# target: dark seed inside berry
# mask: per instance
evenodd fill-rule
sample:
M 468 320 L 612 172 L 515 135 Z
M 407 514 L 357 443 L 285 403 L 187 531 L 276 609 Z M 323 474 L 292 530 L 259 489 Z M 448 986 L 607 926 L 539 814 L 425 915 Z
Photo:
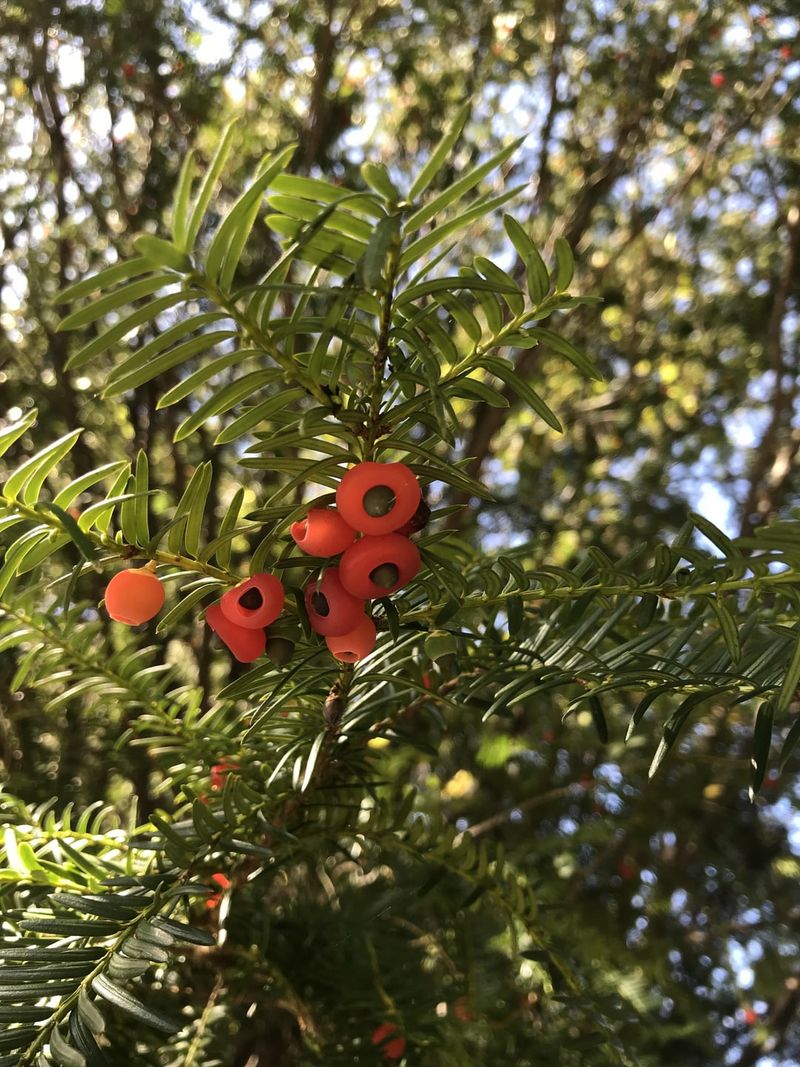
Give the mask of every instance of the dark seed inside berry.
M 372 517 L 382 517 L 387 515 L 395 505 L 396 499 L 394 491 L 390 487 L 383 485 L 378 485 L 368 489 L 363 498 L 363 506 L 366 513 Z
M 400 575 L 399 570 L 395 564 L 391 563 L 384 563 L 375 568 L 371 571 L 369 576 L 372 582 L 384 589 L 388 589 L 394 586 L 398 582 Z
M 314 592 L 311 597 L 311 606 L 314 613 L 322 617 L 327 617 L 330 612 L 330 607 L 327 598 L 320 592 Z
M 251 588 L 242 595 L 239 600 L 239 604 L 246 609 L 253 611 L 258 610 L 263 604 L 263 596 L 257 588 Z
M 431 513 L 431 509 L 425 500 L 421 500 L 419 505 L 415 513 L 407 524 L 411 532 L 417 532 L 423 529 L 427 524 L 430 518 Z
M 277 666 L 282 666 L 289 662 L 292 657 L 295 647 L 293 642 L 285 638 L 279 637 L 268 638 L 266 646 L 266 656 Z

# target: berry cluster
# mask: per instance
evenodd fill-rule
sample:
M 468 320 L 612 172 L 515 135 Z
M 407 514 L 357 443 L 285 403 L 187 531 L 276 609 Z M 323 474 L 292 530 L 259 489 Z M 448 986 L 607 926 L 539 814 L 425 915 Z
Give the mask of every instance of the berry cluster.
M 429 513 L 421 498 L 420 486 L 412 471 L 402 463 L 362 462 L 346 473 L 336 491 L 336 508 L 313 508 L 304 520 L 293 524 L 291 534 L 299 548 L 306 553 L 325 558 L 340 556 L 338 566 L 328 566 L 319 579 L 309 583 L 305 590 L 304 601 L 311 628 L 326 639 L 326 644 L 334 657 L 345 663 L 355 663 L 372 651 L 376 638 L 375 624 L 365 610 L 365 601 L 387 596 L 399 590 L 416 576 L 421 564 L 419 551 L 407 536 L 424 526 Z
M 323 637 L 332 655 L 343 663 L 355 663 L 368 654 L 376 643 L 376 628 L 364 602 L 393 594 L 414 578 L 421 566 L 419 551 L 409 536 L 424 527 L 430 514 L 413 471 L 401 463 L 361 462 L 346 473 L 336 491 L 336 507 L 311 508 L 306 518 L 291 525 L 291 536 L 302 552 L 323 559 L 339 558 L 337 566 L 326 566 L 320 577 L 306 585 L 304 601 L 311 629 Z M 206 610 L 206 622 L 239 662 L 252 662 L 266 652 L 273 662 L 283 663 L 291 656 L 292 643 L 269 628 L 280 618 L 286 596 L 281 581 L 272 574 L 257 573 L 227 592 Z M 112 619 L 133 626 L 150 620 L 164 607 L 164 590 L 152 563 L 143 568 L 123 571 L 110 580 L 105 593 L 106 608 Z

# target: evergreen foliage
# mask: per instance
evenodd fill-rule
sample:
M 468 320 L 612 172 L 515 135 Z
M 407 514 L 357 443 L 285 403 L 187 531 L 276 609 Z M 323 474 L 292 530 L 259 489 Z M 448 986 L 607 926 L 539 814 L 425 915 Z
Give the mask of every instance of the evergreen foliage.
M 112 462 L 69 481 L 60 472 L 81 431 L 76 430 L 28 455 L 3 481 L 1 522 L 14 533 L 0 571 L 3 608 L 2 648 L 24 650 L 13 684 L 54 689 L 49 710 L 82 693 L 96 710 L 110 703 L 126 710 L 125 744 L 146 744 L 163 768 L 165 807 L 122 828 L 106 808 L 80 816 L 10 801 L 5 843 L 2 995 L 14 1016 L 0 1039 L 8 1063 L 102 1063 L 107 1012 L 119 1011 L 158 1031 L 186 1035 L 182 1020 L 165 1015 L 139 987 L 161 985 L 178 944 L 211 945 L 214 937 L 191 921 L 192 904 L 209 893 L 200 872 L 222 867 L 231 892 L 273 894 L 276 880 L 315 864 L 337 896 L 345 930 L 377 905 L 414 924 L 418 898 L 446 880 L 453 915 L 442 917 L 441 935 L 459 945 L 470 910 L 489 907 L 512 955 L 530 959 L 543 977 L 553 1019 L 551 1055 L 564 1039 L 557 1020 L 585 1016 L 575 1048 L 609 1062 L 629 1062 L 617 1032 L 633 998 L 596 988 L 541 926 L 536 890 L 513 864 L 424 811 L 424 798 L 383 785 L 374 741 L 417 744 L 407 720 L 425 710 L 445 730 L 452 714 L 488 719 L 558 687 L 571 697 L 567 713 L 588 708 L 602 741 L 609 737 L 603 703 L 622 689 L 639 693 L 628 735 L 657 701 L 668 715 L 649 772 L 655 774 L 692 714 L 722 694 L 757 708 L 752 789 L 765 775 L 773 715 L 784 716 L 800 679 L 798 540 L 794 524 L 782 523 L 751 542 L 737 543 L 697 515 L 671 544 L 641 545 L 616 561 L 594 547 L 576 567 L 527 566 L 527 545 L 493 557 L 436 528 L 420 539 L 425 571 L 399 598 L 381 601 L 379 647 L 361 666 L 336 669 L 304 621 L 300 593 L 316 562 L 293 551 L 286 527 L 312 504 L 326 503 L 346 467 L 363 460 L 400 459 L 427 485 L 442 483 L 481 499 L 487 492 L 447 456 L 459 430 L 459 400 L 502 403 L 501 382 L 556 430 L 558 415 L 514 370 L 507 349 L 545 345 L 593 377 L 593 363 L 543 322 L 588 300 L 571 293 L 572 251 L 559 240 L 550 271 L 523 227 L 509 214 L 504 225 L 526 268 L 522 284 L 485 258 L 448 274 L 448 245 L 477 212 L 496 211 L 510 196 L 482 194 L 480 182 L 510 157 L 513 144 L 438 192 L 428 193 L 464 119 L 460 115 L 405 197 L 384 168 L 366 163 L 362 191 L 286 174 L 291 148 L 271 156 L 200 249 L 196 244 L 231 142 L 230 127 L 194 189 L 194 160 L 188 155 L 172 209 L 172 241 L 145 234 L 135 241 L 137 254 L 65 289 L 60 330 L 82 332 L 70 366 L 105 360 L 106 395 L 123 394 L 178 367 L 181 378 L 159 398 L 159 407 L 188 398 L 191 412 L 174 431 L 180 441 L 213 416 L 228 416 L 216 444 L 245 441 L 241 466 L 282 472 L 281 488 L 245 515 L 237 492 L 217 531 L 204 522 L 214 460 L 198 465 L 168 520 L 151 527 L 151 484 L 144 452 L 133 466 Z M 288 666 L 259 665 L 210 694 L 179 685 L 134 637 L 106 652 L 96 614 L 82 598 L 85 576 L 138 558 L 159 563 L 172 595 L 164 632 L 246 573 L 275 568 L 294 592 L 299 642 Z M 237 268 L 266 195 L 284 252 L 258 284 L 237 287 Z M 350 1063 L 382 1054 L 338 1035 L 307 1034 L 309 1060 Z M 389 854 L 397 877 L 387 898 L 335 887 L 344 859 L 368 882 Z M 351 980 L 341 993 L 359 1035 L 359 1000 L 382 953 L 372 942 Z M 307 935 L 315 962 L 325 954 L 321 917 L 301 886 L 289 925 L 314 908 Z M 236 758 L 219 797 L 207 795 L 208 766 L 219 752 Z M 4 449 L 36 430 L 34 413 L 4 430 Z M 447 1046 L 449 1037 L 404 1026 L 412 1042 Z M 430 684 L 430 661 L 455 660 L 441 686 Z M 149 327 L 153 338 L 137 348 L 122 340 Z M 694 547 L 695 530 L 713 542 L 714 553 Z M 221 389 L 217 375 L 232 366 L 238 375 Z M 403 1025 L 403 1004 L 390 1001 L 389 1014 Z M 465 354 L 452 341 L 454 330 L 467 336 Z M 266 959 L 281 957 L 284 929 Z
M 608 285 L 572 260 L 579 215 L 545 233 L 516 205 L 526 189 L 520 142 L 461 152 L 473 101 L 452 113 L 413 167 L 403 155 L 321 178 L 334 138 L 288 144 L 290 119 L 245 179 L 235 144 L 254 135 L 231 122 L 185 153 L 171 203 L 153 171 L 139 236 L 57 271 L 61 291 L 38 315 L 65 382 L 84 374 L 108 413 L 127 411 L 137 428 L 132 449 L 111 443 L 113 418 L 75 426 L 77 411 L 24 410 L 0 423 L 0 696 L 12 719 L 16 693 L 36 700 L 13 724 L 44 755 L 13 777 L 0 799 L 0 1064 L 77 1067 L 126 1061 L 155 1065 L 424 1063 L 699 1064 L 713 1062 L 721 1042 L 698 1022 L 697 991 L 737 937 L 750 938 L 746 915 L 774 891 L 789 902 L 799 869 L 758 823 L 758 806 L 800 741 L 800 515 L 766 506 L 754 488 L 739 537 L 674 501 L 637 516 L 616 513 L 591 470 L 595 433 L 575 398 L 600 397 L 615 363 L 602 344 L 580 346 L 612 311 L 612 333 L 625 318 Z M 336 664 L 308 624 L 301 594 L 326 561 L 297 552 L 288 529 L 313 506 L 331 504 L 344 471 L 363 460 L 402 461 L 418 476 L 434 511 L 416 540 L 424 567 L 401 593 L 376 601 L 377 649 L 353 668 Z M 211 641 L 202 613 L 244 576 L 275 572 L 288 590 L 281 632 L 294 645 L 290 662 L 241 669 Z M 479 517 L 524 510 L 524 484 L 552 478 L 599 484 L 576 508 L 616 534 L 558 543 L 563 506 L 539 512 L 527 538 L 476 538 Z M 101 590 L 120 568 L 153 563 L 168 592 L 158 623 L 135 631 L 107 622 Z M 488 412 L 524 439 L 523 491 L 509 502 L 502 477 L 485 477 L 464 440 Z M 673 904 L 696 867 L 721 883 L 714 930 L 707 929 L 699 877 L 682 916 Z M 507 836 L 491 833 L 560 798 L 570 800 L 573 828 L 546 820 Z M 65 721 L 58 785 L 85 777 L 73 801 L 51 801 L 47 753 Z M 631 430 L 641 451 L 660 447 L 673 409 Z M 146 422 L 164 417 L 176 478 L 148 444 Z M 781 926 L 763 938 L 779 986 L 790 936 Z M 624 901 L 592 878 L 606 861 L 637 893 Z M 704 794 L 703 762 L 732 764 L 721 793 Z M 646 926 L 653 946 L 646 970 L 621 958 Z M 696 810 L 694 797 L 732 799 L 745 788 L 753 808 Z M 646 120 L 631 103 L 619 142 L 633 152 Z M 650 73 L 675 122 L 663 56 Z M 731 1018 L 739 1008 L 720 980 L 714 1012 Z M 623 786 L 614 767 L 625 743 L 636 760 Z M 564 196 L 543 161 L 538 195 Z M 719 874 L 727 863 L 752 876 L 745 889 Z M 747 329 L 726 306 L 719 336 Z M 693 948 L 672 955 L 691 912 Z M 212 106 L 202 91 L 185 106 L 198 119 Z M 562 9 L 554 18 L 553 63 L 565 34 Z M 582 729 L 576 770 L 564 735 Z M 523 66 L 533 45 L 508 31 Z M 545 720 L 550 740 L 531 743 L 532 724 Z M 478 782 L 481 772 L 492 794 L 471 808 Z M 692 786 L 673 796 L 676 766 Z M 677 338 L 681 310 L 662 310 Z M 648 320 L 671 280 L 641 312 Z M 594 13 L 571 31 L 592 34 Z

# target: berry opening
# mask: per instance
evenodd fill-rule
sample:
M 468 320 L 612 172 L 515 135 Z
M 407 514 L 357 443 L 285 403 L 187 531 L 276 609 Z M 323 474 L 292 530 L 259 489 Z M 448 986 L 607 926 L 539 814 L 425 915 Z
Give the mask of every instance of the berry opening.
M 285 594 L 283 586 L 278 578 L 268 573 L 257 573 L 226 592 L 220 600 L 220 606 L 224 615 L 230 622 L 245 628 L 258 630 L 268 626 L 278 618 L 284 606 Z
M 313 631 L 325 637 L 346 635 L 352 631 L 363 614 L 364 602 L 347 591 L 341 584 L 338 568 L 333 567 L 326 569 L 320 580 L 314 580 L 307 585 L 304 594 L 304 601 L 309 623 Z
M 376 485 L 369 489 L 363 496 L 363 507 L 368 516 L 375 518 L 380 518 L 388 515 L 396 504 L 396 494 L 388 485 Z
M 387 562 L 375 567 L 369 574 L 370 580 L 380 587 L 388 590 L 396 586 L 400 577 L 400 572 L 398 567 L 391 562 Z
M 394 593 L 410 582 L 420 570 L 421 558 L 417 546 L 406 537 L 395 533 L 376 536 L 366 536 L 347 549 L 342 556 L 339 569 L 342 586 L 354 596 L 365 599 L 383 598 Z
M 356 531 L 348 525 L 335 508 L 329 507 L 311 508 L 306 518 L 293 523 L 290 530 L 292 538 L 297 546 L 304 553 L 325 558 L 340 554 L 356 540 Z
M 363 534 L 374 536 L 393 532 L 409 520 L 417 509 L 421 496 L 420 485 L 413 471 L 403 463 L 387 463 L 364 461 L 350 468 L 344 475 L 336 490 L 336 504 L 338 512 L 347 525 Z
M 308 523 L 305 519 L 294 522 L 291 527 L 290 532 L 293 539 L 299 544 L 305 540 L 308 532 Z
M 329 616 L 330 612 L 330 606 L 328 601 L 323 593 L 317 591 L 312 594 L 311 599 L 311 605 L 314 612 L 324 618 Z
M 370 653 L 375 648 L 377 633 L 374 621 L 369 615 L 362 615 L 352 630 L 338 637 L 326 637 L 326 643 L 329 650 L 334 657 L 341 662 L 352 664 L 357 663 Z
M 240 597 L 239 604 L 246 609 L 256 611 L 263 605 L 263 596 L 257 588 L 251 588 Z

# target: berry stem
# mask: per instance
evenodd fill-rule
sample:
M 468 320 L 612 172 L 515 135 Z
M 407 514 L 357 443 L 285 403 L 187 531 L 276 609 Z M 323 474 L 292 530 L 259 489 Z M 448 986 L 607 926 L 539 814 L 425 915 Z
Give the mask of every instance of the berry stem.
M 391 329 L 394 294 L 399 272 L 402 238 L 398 227 L 389 249 L 386 266 L 386 288 L 383 298 L 381 319 L 373 362 L 369 415 L 364 445 L 363 459 L 370 460 L 374 458 L 375 443 L 381 435 L 382 412 L 381 408 L 385 387 L 384 382 L 386 367 L 390 355 L 389 340 Z

